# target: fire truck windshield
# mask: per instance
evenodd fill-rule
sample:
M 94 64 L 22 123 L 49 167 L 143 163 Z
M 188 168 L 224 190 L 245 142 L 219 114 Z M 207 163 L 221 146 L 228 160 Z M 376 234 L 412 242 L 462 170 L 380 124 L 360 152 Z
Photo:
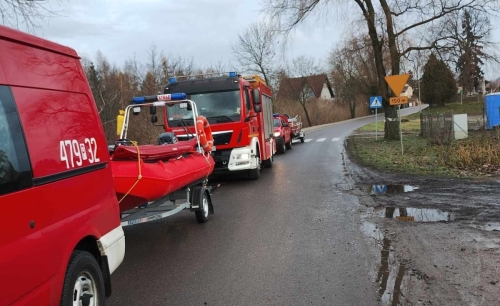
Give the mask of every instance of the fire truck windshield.
M 231 90 L 233 91 L 213 92 L 203 93 L 188 95 L 187 99 L 194 101 L 197 107 L 199 115 L 205 116 L 211 123 L 239 121 L 241 116 L 241 109 L 240 94 L 239 90 Z M 177 105 L 166 108 L 167 116 L 169 125 L 177 126 L 182 120 L 188 124 L 193 125 L 193 113 L 185 108 L 181 108 Z

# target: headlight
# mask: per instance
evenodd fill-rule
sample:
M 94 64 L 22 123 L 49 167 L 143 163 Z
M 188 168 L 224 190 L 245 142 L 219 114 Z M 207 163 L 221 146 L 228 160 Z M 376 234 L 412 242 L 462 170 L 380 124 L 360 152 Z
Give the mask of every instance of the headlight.
M 236 155 L 236 159 L 249 159 L 249 155 L 248 153 L 244 153 L 242 154 L 238 154 Z
M 275 137 L 279 137 L 280 136 L 280 132 L 274 132 L 274 135 Z

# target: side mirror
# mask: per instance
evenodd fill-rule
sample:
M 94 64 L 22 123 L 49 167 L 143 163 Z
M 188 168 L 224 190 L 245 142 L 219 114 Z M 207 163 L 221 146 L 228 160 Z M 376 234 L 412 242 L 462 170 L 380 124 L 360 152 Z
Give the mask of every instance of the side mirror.
M 158 119 L 156 115 L 152 115 L 151 117 L 151 121 L 153 124 L 157 122 L 158 120 Z
M 157 110 L 156 111 L 156 106 L 152 105 L 154 106 L 150 106 L 150 113 L 151 115 L 155 115 Z
M 262 105 L 254 105 L 254 110 L 256 113 L 260 113 L 262 111 L 261 106 Z
M 253 100 L 255 105 L 259 105 L 261 104 L 260 93 L 259 89 L 253 89 L 252 94 Z

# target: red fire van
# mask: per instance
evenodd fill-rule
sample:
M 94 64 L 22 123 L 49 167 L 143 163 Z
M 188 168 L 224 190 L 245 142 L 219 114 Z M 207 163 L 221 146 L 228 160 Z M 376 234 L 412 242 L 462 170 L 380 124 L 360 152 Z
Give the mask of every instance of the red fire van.
M 81 305 L 102 305 L 111 292 L 110 274 L 124 261 L 125 241 L 109 163 L 109 154 L 103 129 L 92 94 L 78 56 L 73 49 L 0 25 L 0 204 L 2 211 L 0 218 L 0 305 L 77 305 L 81 300 Z

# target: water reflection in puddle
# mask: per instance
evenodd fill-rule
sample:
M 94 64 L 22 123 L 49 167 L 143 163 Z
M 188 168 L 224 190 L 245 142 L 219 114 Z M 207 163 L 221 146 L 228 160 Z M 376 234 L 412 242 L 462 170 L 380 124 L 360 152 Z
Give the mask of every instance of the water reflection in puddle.
M 383 217 L 393 219 L 404 221 L 425 222 L 429 222 L 452 221 L 455 217 L 449 212 L 443 211 L 436 209 L 424 209 L 408 207 L 403 208 L 403 207 L 398 208 L 396 207 L 386 207 L 383 213 Z
M 402 193 L 412 192 L 413 191 L 419 189 L 419 187 L 415 186 L 399 184 L 394 184 L 390 185 L 369 185 L 368 188 L 369 189 L 368 193 L 371 195 L 389 194 Z
M 381 248 L 380 253 L 380 262 L 376 276 L 376 281 L 379 285 L 378 294 L 380 298 L 381 305 L 398 305 L 403 296 L 402 291 L 405 287 L 405 279 L 407 279 L 407 268 L 405 263 L 399 262 L 396 259 L 391 249 L 391 240 L 387 238 L 381 230 L 372 222 L 364 221 L 361 226 L 361 228 L 365 235 L 373 239 L 376 245 Z

